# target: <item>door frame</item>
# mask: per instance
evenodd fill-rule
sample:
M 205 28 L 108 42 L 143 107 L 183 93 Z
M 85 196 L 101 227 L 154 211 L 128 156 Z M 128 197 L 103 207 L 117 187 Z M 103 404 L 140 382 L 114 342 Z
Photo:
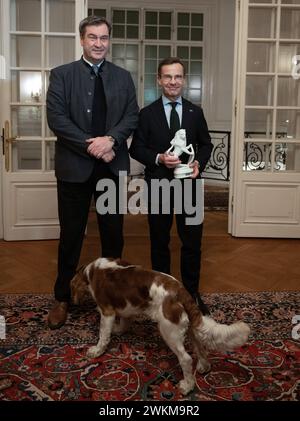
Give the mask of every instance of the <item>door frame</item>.
M 29 170 L 13 171 L 7 172 L 4 165 L 4 160 L 2 158 L 0 168 L 1 172 L 0 179 L 1 184 L 0 189 L 0 238 L 7 240 L 18 240 L 51 239 L 58 238 L 59 234 L 59 225 L 57 217 L 57 207 L 54 202 L 56 199 L 56 179 L 53 170 L 43 170 L 33 171 Z M 2 28 L 0 41 L 1 47 L 0 53 L 7 58 L 6 63 L 6 73 L 7 77 L 4 81 L 0 81 L 1 96 L 3 105 L 0 111 L 0 116 L 1 130 L 7 119 L 11 125 L 10 96 L 11 86 L 10 73 L 10 20 L 11 2 L 8 0 L 0 0 L 0 16 Z M 78 26 L 81 19 L 87 15 L 87 0 L 75 0 L 75 30 L 74 34 L 75 50 L 75 60 L 81 57 L 81 49 L 79 37 Z M 30 210 L 31 198 L 33 198 L 32 205 L 33 218 L 31 218 Z M 46 13 L 42 3 L 41 15 Z M 21 210 L 17 209 L 16 203 L 21 203 Z M 41 30 L 41 35 L 45 29 L 42 23 Z M 46 69 L 41 62 L 41 69 Z M 43 107 L 43 101 L 40 106 Z
M 1 140 L 1 148 L 0 171 L 0 239 L 3 239 L 4 235 L 4 221 L 3 210 L 4 206 L 3 183 L 3 159 L 2 159 L 4 144 L 3 146 L 4 139 L 2 138 L 3 134 L 2 128 L 4 127 L 5 115 L 5 111 L 3 105 L 0 108 L 0 118 Z M 0 35 L 0 55 L 1 59 L 0 68 L 0 96 L 2 99 L 2 104 L 4 104 L 6 100 L 5 95 L 7 80 L 6 78 L 7 74 L 7 67 L 5 59 L 5 50 L 4 52 L 5 45 L 5 41 L 4 37 L 7 29 L 3 26 Z M 3 0 L 0 0 L 0 19 L 1 25 L 4 20 L 4 4 Z
M 248 27 L 249 0 L 236 0 L 235 44 L 234 79 L 232 118 L 231 178 L 230 182 L 229 209 L 229 231 L 233 236 L 240 237 L 289 238 L 300 238 L 300 182 L 299 171 L 290 172 L 286 171 L 246 171 L 242 170 L 244 155 L 244 132 L 245 110 L 246 75 L 248 32 L 244 29 Z M 277 124 L 273 124 L 272 138 L 265 138 L 266 143 L 272 142 L 272 147 L 275 148 L 276 140 L 274 133 Z M 278 63 L 274 63 L 275 76 L 279 75 Z M 280 109 L 275 98 L 273 104 L 274 111 Z M 270 7 L 281 7 L 281 5 L 270 5 Z M 278 37 L 278 45 L 282 38 Z M 281 10 L 276 9 L 276 14 Z M 269 213 L 265 214 L 265 208 Z
M 230 165 L 229 172 L 230 176 L 229 183 L 228 213 L 228 233 L 233 234 L 233 224 L 234 220 L 233 209 L 233 203 L 235 184 L 234 179 L 236 172 L 235 165 L 237 161 L 236 154 L 236 138 L 237 128 L 236 124 L 237 116 L 237 89 L 239 70 L 239 57 L 238 52 L 240 25 L 240 0 L 235 0 L 235 22 L 234 45 L 234 63 L 233 67 L 232 104 L 232 114 L 231 137 L 231 143 L 229 165 Z

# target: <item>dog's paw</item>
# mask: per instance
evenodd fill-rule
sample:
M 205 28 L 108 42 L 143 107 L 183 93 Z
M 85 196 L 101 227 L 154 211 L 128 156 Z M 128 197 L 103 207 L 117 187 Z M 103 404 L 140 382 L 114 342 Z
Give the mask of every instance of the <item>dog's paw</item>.
M 95 358 L 101 355 L 102 354 L 101 349 L 100 350 L 97 346 L 93 346 L 89 348 L 87 352 L 87 357 L 91 358 Z
M 200 374 L 203 374 L 209 372 L 211 369 L 211 364 L 207 361 L 202 361 L 198 360 L 197 364 L 196 369 Z
M 194 389 L 194 383 L 195 385 L 194 379 L 192 379 L 186 380 L 184 379 L 179 382 L 178 386 L 181 392 L 184 396 L 188 394 L 188 393 Z

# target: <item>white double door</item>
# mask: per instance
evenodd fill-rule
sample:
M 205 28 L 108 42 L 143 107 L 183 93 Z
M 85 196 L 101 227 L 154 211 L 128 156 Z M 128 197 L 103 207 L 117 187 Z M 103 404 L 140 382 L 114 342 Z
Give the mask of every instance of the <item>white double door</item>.
M 235 86 L 233 109 L 233 139 L 231 175 L 231 200 L 230 231 L 235 236 L 300 238 L 300 25 L 300 0 L 243 0 L 237 2 L 236 7 L 235 72 L 234 76 Z
M 56 66 L 72 61 L 80 56 L 80 43 L 77 35 L 79 22 L 86 14 L 86 2 L 82 0 L 1 0 L 1 9 L 2 54 L 5 59 L 5 79 L 1 81 L 1 122 L 3 130 L 2 190 L 3 236 L 5 240 L 24 240 L 58 238 L 59 232 L 56 191 L 56 180 L 54 174 L 54 161 L 55 137 L 47 126 L 45 101 L 50 69 Z

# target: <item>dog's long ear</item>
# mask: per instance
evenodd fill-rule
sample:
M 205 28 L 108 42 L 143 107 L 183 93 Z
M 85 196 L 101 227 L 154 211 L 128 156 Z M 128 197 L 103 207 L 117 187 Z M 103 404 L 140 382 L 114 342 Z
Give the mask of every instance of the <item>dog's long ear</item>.
M 80 304 L 82 301 L 87 291 L 88 281 L 87 275 L 85 271 L 86 266 L 81 266 L 78 270 L 75 275 L 71 281 L 70 285 L 71 287 L 71 297 L 74 304 Z

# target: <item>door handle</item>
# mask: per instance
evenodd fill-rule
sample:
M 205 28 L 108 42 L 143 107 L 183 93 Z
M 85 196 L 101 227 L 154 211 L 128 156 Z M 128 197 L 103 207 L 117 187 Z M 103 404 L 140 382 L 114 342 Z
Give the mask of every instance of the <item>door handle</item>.
M 8 120 L 6 120 L 4 125 L 3 134 L 3 150 L 5 158 L 5 170 L 8 172 L 10 169 L 10 160 L 11 162 L 10 156 L 11 146 L 10 146 L 12 142 L 16 141 L 18 136 L 14 137 L 10 136 L 10 125 Z

